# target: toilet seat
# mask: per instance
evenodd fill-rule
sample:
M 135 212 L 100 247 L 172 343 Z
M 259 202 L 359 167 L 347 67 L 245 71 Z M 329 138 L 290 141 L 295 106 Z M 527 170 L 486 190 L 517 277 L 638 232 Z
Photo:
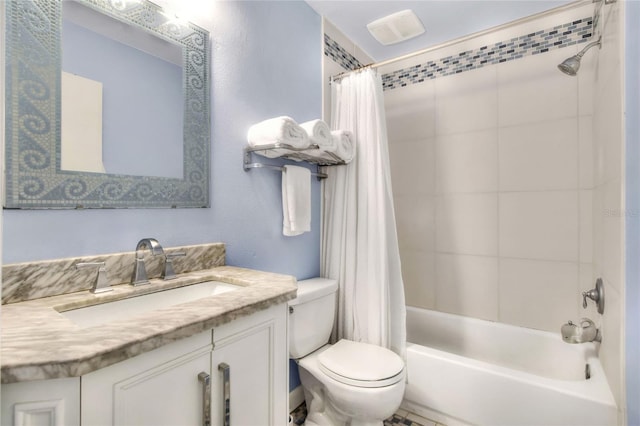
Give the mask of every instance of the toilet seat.
M 374 345 L 360 342 L 356 342 L 343 339 L 318 355 L 318 363 L 321 371 L 333 379 L 345 384 L 359 387 L 374 388 L 388 386 L 396 383 L 404 378 L 404 362 L 398 355 L 388 349 Z

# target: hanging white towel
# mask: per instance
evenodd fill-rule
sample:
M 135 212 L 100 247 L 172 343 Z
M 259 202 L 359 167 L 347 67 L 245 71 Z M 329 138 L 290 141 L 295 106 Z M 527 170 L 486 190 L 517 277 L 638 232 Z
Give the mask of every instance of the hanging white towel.
M 312 144 L 316 144 L 321 151 L 332 151 L 336 149 L 337 142 L 333 137 L 332 139 L 331 131 L 327 123 L 320 119 L 316 119 L 300 124 L 300 125 L 307 133 Z
M 295 236 L 310 231 L 311 213 L 311 198 L 310 191 L 311 187 L 310 180 L 311 175 L 309 170 L 302 167 L 286 165 L 282 174 L 282 194 L 283 216 L 283 234 L 286 236 Z
M 290 117 L 286 116 L 281 116 L 262 121 L 253 125 L 249 128 L 247 137 L 249 145 L 256 147 L 278 143 L 286 144 L 301 149 L 309 147 L 310 141 L 306 131 Z M 284 149 L 273 150 L 261 152 L 262 155 L 272 158 L 278 157 L 291 152 L 291 151 Z

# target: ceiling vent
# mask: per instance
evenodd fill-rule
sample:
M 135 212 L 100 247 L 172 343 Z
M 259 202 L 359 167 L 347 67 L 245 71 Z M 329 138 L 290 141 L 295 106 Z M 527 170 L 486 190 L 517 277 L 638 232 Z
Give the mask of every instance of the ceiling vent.
M 367 28 L 377 41 L 384 45 L 391 45 L 417 36 L 425 32 L 424 26 L 420 20 L 412 10 L 407 9 L 387 16 L 367 24 Z

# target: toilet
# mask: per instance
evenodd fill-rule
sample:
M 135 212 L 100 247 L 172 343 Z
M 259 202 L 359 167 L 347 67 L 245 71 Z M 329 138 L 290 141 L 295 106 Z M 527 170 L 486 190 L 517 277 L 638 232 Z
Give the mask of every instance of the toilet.
M 328 344 L 333 326 L 336 306 L 337 280 L 314 278 L 298 282 L 297 298 L 289 302 L 289 354 L 298 364 L 308 412 L 306 425 L 350 426 L 379 426 L 398 409 L 404 394 L 406 370 L 402 358 L 390 350 L 379 346 L 343 339 L 332 345 Z

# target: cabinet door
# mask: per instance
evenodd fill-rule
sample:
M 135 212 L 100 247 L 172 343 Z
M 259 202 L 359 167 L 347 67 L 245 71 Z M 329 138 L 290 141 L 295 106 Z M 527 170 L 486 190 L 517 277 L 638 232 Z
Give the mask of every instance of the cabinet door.
M 262 426 L 287 424 L 287 384 L 288 380 L 286 326 L 286 306 L 280 306 L 231 323 L 232 331 L 224 326 L 214 329 L 214 349 L 212 355 L 212 424 L 225 426 L 225 416 L 229 414 L 230 426 Z M 229 393 L 228 414 L 225 404 L 225 388 Z M 228 368 L 229 383 L 224 383 L 224 368 Z
M 211 333 L 209 332 L 180 341 L 91 373 L 82 377 L 82 410 L 81 414 L 83 426 L 96 425 L 134 425 L 138 426 L 187 425 L 200 425 L 203 421 L 203 384 L 197 379 L 200 372 L 209 373 L 211 362 Z
M 35 425 L 58 426 L 71 426 L 80 424 L 80 378 L 66 378 L 46 380 L 22 382 L 2 385 L 1 390 L 2 398 L 0 424 L 4 426 L 31 426 Z

